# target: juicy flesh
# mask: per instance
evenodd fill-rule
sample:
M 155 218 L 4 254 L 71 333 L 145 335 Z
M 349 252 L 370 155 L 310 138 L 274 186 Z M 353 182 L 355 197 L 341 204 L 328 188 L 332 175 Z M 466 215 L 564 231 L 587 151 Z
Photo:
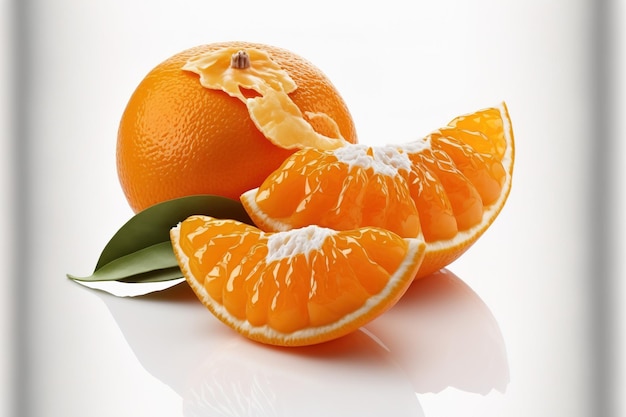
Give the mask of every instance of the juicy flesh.
M 268 256 L 268 241 L 272 235 L 274 240 L 306 239 L 301 229 L 273 234 L 264 233 L 255 228 L 232 221 L 213 221 L 209 223 L 201 216 L 194 216 L 181 223 L 180 248 L 189 259 L 189 269 L 192 276 L 205 288 L 211 299 L 225 307 L 229 314 L 254 326 L 268 326 L 280 332 L 288 333 L 305 328 L 321 326 L 334 322 L 362 306 L 372 296 L 379 293 L 387 284 L 391 276 L 403 262 L 408 250 L 406 240 L 381 229 L 365 229 L 331 233 L 308 250 L 302 250 L 284 257 Z
M 310 149 L 297 152 L 267 178 L 258 190 L 256 201 L 261 210 L 279 220 L 284 219 L 294 227 L 299 227 L 314 224 L 339 230 L 345 230 L 369 226 L 382 227 L 404 237 L 417 237 L 420 232 L 418 213 L 405 180 L 402 176 L 386 175 L 371 168 L 362 168 L 357 165 L 352 167 L 338 159 L 333 153 Z
M 492 108 L 456 118 L 447 126 L 432 133 L 420 141 L 398 146 L 398 150 L 406 154 L 411 162 L 409 169 L 397 169 L 395 174 L 386 175 L 373 168 L 367 163 L 348 165 L 335 156 L 337 151 L 302 150 L 293 155 L 259 187 L 255 200 L 259 209 L 271 218 L 294 227 L 315 224 L 342 230 L 363 226 L 384 227 L 404 237 L 414 237 L 421 232 L 427 242 L 450 239 L 460 232 L 481 223 L 485 209 L 498 200 L 506 179 L 506 171 L 502 164 L 506 143 L 500 109 Z M 369 152 L 369 158 L 377 158 L 376 152 Z M 345 145 L 345 147 L 357 147 L 363 145 Z

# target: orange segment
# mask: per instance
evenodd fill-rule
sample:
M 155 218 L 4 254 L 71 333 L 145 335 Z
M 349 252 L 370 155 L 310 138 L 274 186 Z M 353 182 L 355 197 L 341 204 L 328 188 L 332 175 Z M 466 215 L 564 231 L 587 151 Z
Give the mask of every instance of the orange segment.
M 426 241 L 430 242 L 438 240 L 451 239 L 458 233 L 458 228 L 456 219 L 444 187 L 436 176 L 422 165 L 413 165 L 413 168 L 409 174 L 408 183 L 411 196 L 415 203 L 419 215 L 422 232 Z
M 343 230 L 366 226 L 381 227 L 405 237 L 415 237 L 420 235 L 419 217 L 405 178 L 408 174 L 411 164 L 407 156 L 391 147 L 374 148 L 363 145 L 343 147 L 333 151 L 306 149 L 297 152 L 267 178 L 259 188 L 244 194 L 241 199 L 255 223 L 266 231 L 283 231 L 314 224 L 324 227 Z
M 217 318 L 240 333 L 254 340 L 269 344 L 289 346 L 316 344 L 339 337 L 355 330 L 381 314 L 397 302 L 409 286 L 423 258 L 425 247 L 423 240 L 414 238 L 404 238 L 383 229 L 363 228 L 347 231 L 337 231 L 317 226 L 310 226 L 285 232 L 267 233 L 233 220 L 219 220 L 205 216 L 191 216 L 170 231 L 173 248 L 186 279 L 198 297 Z
M 472 195 L 467 203 L 480 199 L 482 206 L 482 215 L 477 223 L 469 221 L 462 227 L 456 214 L 459 231 L 454 237 L 447 239 L 443 238 L 427 241 L 427 252 L 417 277 L 425 276 L 446 266 L 463 254 L 489 227 L 503 208 L 511 189 L 515 152 L 513 130 L 506 103 L 501 103 L 499 106 L 485 109 L 469 114 L 456 117 L 445 127 L 439 129 L 429 136 L 432 148 L 445 153 L 476 191 L 478 195 Z M 455 197 L 460 201 L 465 200 L 459 196 L 463 189 L 450 188 L 444 186 L 447 196 L 452 201 Z M 462 153 L 445 143 L 446 140 L 462 147 Z
M 502 186 L 505 180 L 506 174 L 500 162 L 494 155 L 486 153 L 479 152 L 469 145 L 461 141 L 457 136 L 457 131 L 450 131 L 446 137 L 441 134 L 444 132 L 438 132 L 430 136 L 433 147 L 446 153 L 454 162 L 459 171 L 463 172 L 464 176 L 474 185 L 481 198 L 484 205 L 489 205 L 496 201 L 502 190 Z
M 422 166 L 438 179 L 442 186 L 450 203 L 457 225 L 458 230 L 465 230 L 479 223 L 481 220 L 483 212 L 483 205 L 479 194 L 474 185 L 468 180 L 460 169 L 456 165 L 449 155 L 441 150 L 430 148 L 414 154 L 410 154 L 410 158 L 414 165 Z
M 491 153 L 499 160 L 505 160 L 512 155 L 512 150 L 511 146 L 513 139 L 513 133 L 507 107 L 505 103 L 501 103 L 498 107 L 487 108 L 470 114 L 458 116 L 449 122 L 448 126 L 457 128 L 463 131 L 477 132 L 483 134 L 488 144 L 495 150 L 491 151 L 482 149 L 474 140 L 469 141 L 465 136 L 465 141 L 479 151 L 483 152 Z
M 255 224 L 267 231 L 287 230 L 312 224 L 340 230 L 369 226 L 385 228 L 405 237 L 423 236 L 427 243 L 427 253 L 417 276 L 424 276 L 444 267 L 457 258 L 488 228 L 502 208 L 510 191 L 514 157 L 513 133 L 506 105 L 502 102 L 500 106 L 457 117 L 448 125 L 419 140 L 401 145 L 372 148 L 362 144 L 346 144 L 338 149 L 325 151 L 304 149 L 292 155 L 257 188 L 242 194 L 241 201 Z

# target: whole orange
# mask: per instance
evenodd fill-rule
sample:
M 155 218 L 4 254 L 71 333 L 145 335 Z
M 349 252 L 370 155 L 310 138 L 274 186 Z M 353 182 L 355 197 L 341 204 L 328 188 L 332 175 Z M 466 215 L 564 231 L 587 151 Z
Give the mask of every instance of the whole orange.
M 198 75 L 181 69 L 190 57 L 227 47 L 254 48 L 268 52 L 273 60 L 294 80 L 298 88 L 288 95 L 302 112 L 325 113 L 335 121 L 344 139 L 353 143 L 357 141 L 356 130 L 347 106 L 337 90 L 320 69 L 294 53 L 278 47 L 244 42 L 224 42 L 199 46 L 180 52 L 161 63 L 148 73 L 133 93 L 121 118 L 117 143 L 117 168 L 121 186 L 132 209 L 137 212 L 162 201 L 193 194 L 211 194 L 238 199 L 242 193 L 256 187 L 290 155 L 296 151 L 281 148 L 270 142 L 256 127 L 244 103 L 222 91 L 205 88 L 199 82 Z M 312 118 L 309 122 L 315 130 L 324 135 L 331 136 L 333 127 L 323 118 Z

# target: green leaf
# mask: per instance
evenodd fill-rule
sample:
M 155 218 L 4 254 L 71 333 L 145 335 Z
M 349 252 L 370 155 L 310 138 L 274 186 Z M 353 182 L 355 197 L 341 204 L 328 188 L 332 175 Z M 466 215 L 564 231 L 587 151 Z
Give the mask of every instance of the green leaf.
M 97 263 L 93 274 L 86 277 L 80 277 L 68 274 L 68 278 L 79 281 L 120 281 L 133 283 L 166 281 L 181 278 L 182 276 L 172 249 L 169 235 L 170 229 L 191 215 L 208 215 L 213 217 L 233 219 L 249 224 L 253 224 L 239 201 L 212 195 L 197 195 L 175 199 L 157 204 L 135 215 L 117 231 L 104 248 Z
M 167 201 L 150 207 L 138 213 L 119 229 L 104 248 L 96 266 L 96 270 L 113 260 L 161 242 L 170 241 L 169 233 L 170 229 L 191 215 L 207 215 L 218 218 L 234 219 L 249 224 L 253 224 L 240 202 L 223 197 L 211 195 L 196 195 Z
M 91 276 L 85 277 L 80 277 L 68 275 L 69 278 L 79 281 L 124 281 L 129 283 L 128 279 L 133 279 L 130 282 L 150 282 L 182 278 L 182 274 L 179 268 L 170 242 L 162 242 L 137 251 L 125 256 L 116 259 L 95 270 Z

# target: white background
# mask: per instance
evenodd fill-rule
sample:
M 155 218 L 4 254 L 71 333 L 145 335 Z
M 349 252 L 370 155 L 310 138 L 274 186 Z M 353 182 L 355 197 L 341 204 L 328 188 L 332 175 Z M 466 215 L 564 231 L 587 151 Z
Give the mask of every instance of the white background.
M 67 0 L 25 2 L 18 8 L 2 1 L 4 17 L 2 27 L 3 60 L 29 66 L 0 65 L 3 97 L 0 128 L 16 140 L 2 142 L 1 190 L 12 203 L 1 207 L 9 238 L 1 242 L 0 263 L 7 266 L 4 279 L 2 332 L 7 335 L 2 357 L 2 406 L 8 410 L 13 403 L 34 416 L 186 415 L 240 415 L 236 404 L 219 411 L 190 411 L 189 382 L 218 359 L 243 380 L 261 378 L 273 387 L 276 397 L 265 397 L 258 407 L 266 415 L 286 415 L 307 396 L 290 394 L 295 381 L 311 388 L 310 397 L 327 406 L 325 415 L 347 415 L 341 404 L 382 396 L 390 415 L 461 416 L 591 416 L 601 408 L 617 411 L 608 394 L 624 392 L 623 380 L 602 371 L 607 363 L 623 368 L 612 355 L 600 361 L 597 356 L 606 351 L 603 337 L 624 326 L 622 309 L 598 309 L 598 283 L 610 282 L 615 301 L 624 293 L 624 286 L 605 274 L 624 275 L 615 265 L 597 267 L 596 248 L 613 248 L 611 262 L 620 257 L 619 246 L 598 241 L 595 198 L 603 194 L 625 196 L 617 182 L 598 184 L 595 161 L 597 108 L 610 109 L 597 101 L 594 1 L 466 1 L 353 3 L 322 0 L 301 6 L 289 1 L 123 1 L 89 2 Z M 116 179 L 115 156 L 117 125 L 128 98 L 141 78 L 160 61 L 187 47 L 223 40 L 245 40 L 278 45 L 294 51 L 321 67 L 342 93 L 355 119 L 361 142 L 381 144 L 420 137 L 457 115 L 507 101 L 516 135 L 516 161 L 513 190 L 505 209 L 485 236 L 449 270 L 467 284 L 495 322 L 507 358 L 501 370 L 511 378 L 503 390 L 481 394 L 458 388 L 440 368 L 441 383 L 406 397 L 407 384 L 382 368 L 364 369 L 341 362 L 339 375 L 319 351 L 315 356 L 317 365 L 248 345 L 216 326 L 207 312 L 190 302 L 116 299 L 81 287 L 65 279 L 65 273 L 89 274 L 107 240 L 132 215 Z M 400 319 L 389 319 L 389 327 L 408 334 L 418 331 Z M 617 109 L 608 120 L 616 125 L 602 133 L 622 133 Z M 614 209 L 615 229 L 624 231 L 624 225 Z M 622 151 L 621 140 L 600 142 Z M 379 357 L 359 350 L 358 360 Z M 593 318 L 610 318 L 609 329 Z M 218 333 L 209 339 L 204 326 Z M 235 398 L 247 400 L 244 388 Z M 623 208 L 623 198 L 610 200 Z M 415 345 L 415 358 L 424 353 Z M 623 344 L 607 349 L 611 355 Z

